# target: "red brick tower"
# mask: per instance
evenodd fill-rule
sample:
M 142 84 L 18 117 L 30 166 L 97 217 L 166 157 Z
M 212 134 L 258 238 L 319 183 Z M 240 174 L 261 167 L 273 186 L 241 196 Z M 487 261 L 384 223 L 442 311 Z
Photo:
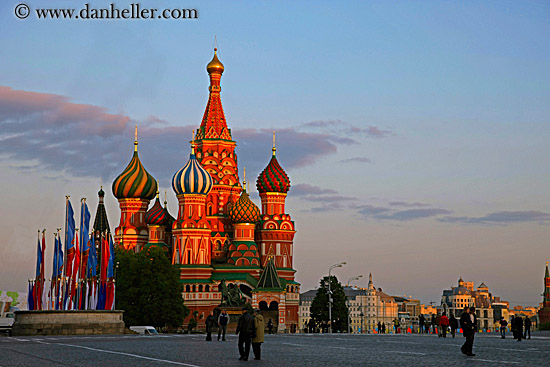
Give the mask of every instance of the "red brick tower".
M 121 217 L 119 226 L 115 230 L 115 242 L 118 246 L 120 244 L 126 249 L 132 249 L 136 252 L 140 251 L 148 241 L 148 231 L 145 219 L 146 212 L 150 201 L 155 195 L 158 187 L 156 181 L 145 169 L 139 159 L 138 154 L 137 125 L 135 131 L 134 152 L 133 157 L 124 171 L 113 182 L 112 189 L 114 196 L 118 199 L 121 212 Z
M 242 189 L 240 185 L 238 176 L 237 157 L 235 150 L 236 143 L 232 140 L 230 128 L 228 129 L 220 97 L 221 86 L 220 82 L 224 67 L 217 57 L 217 49 L 214 49 L 214 57 L 207 66 L 207 71 L 210 77 L 209 98 L 201 124 L 195 136 L 197 147 L 197 159 L 213 178 L 213 187 L 206 199 L 206 216 L 212 230 L 212 256 L 214 262 L 222 263 L 226 261 L 229 244 L 232 238 L 232 227 L 228 215 L 228 208 L 238 200 Z
M 172 186 L 178 198 L 179 208 L 177 220 L 173 223 L 172 230 L 174 241 L 172 259 L 173 264 L 179 264 L 181 271 L 181 279 L 202 280 L 206 282 L 212 275 L 210 238 L 211 234 L 210 226 L 206 218 L 206 199 L 213 186 L 212 177 L 198 162 L 195 156 L 195 145 L 192 141 L 190 158 L 186 165 L 175 174 L 172 181 Z
M 548 266 L 548 262 L 546 262 L 546 268 L 544 281 L 545 287 L 543 295 L 543 301 L 542 308 L 538 312 L 541 325 L 545 323 L 550 323 L 550 275 Z
M 287 193 L 290 188 L 290 180 L 278 162 L 276 157 L 275 136 L 274 132 L 273 137 L 272 157 L 269 163 L 259 176 L 257 180 L 257 188 L 260 194 L 262 206 L 262 211 L 256 234 L 256 241 L 260 246 L 260 259 L 262 268 L 266 268 L 268 261 L 273 261 L 273 265 L 279 277 L 285 280 L 285 315 L 280 315 L 279 322 L 292 331 L 296 329 L 298 322 L 299 292 L 299 285 L 294 278 L 295 271 L 293 267 L 293 241 L 296 230 L 289 214 L 285 213 L 285 204 Z M 258 293 L 256 300 L 259 304 L 262 299 L 262 294 Z M 280 310 L 282 310 L 283 302 L 280 303 Z

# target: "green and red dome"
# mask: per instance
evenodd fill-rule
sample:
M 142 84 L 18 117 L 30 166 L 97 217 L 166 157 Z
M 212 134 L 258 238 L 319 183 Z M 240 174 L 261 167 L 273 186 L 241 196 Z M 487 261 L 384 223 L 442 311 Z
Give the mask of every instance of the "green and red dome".
M 112 187 L 113 194 L 117 199 L 134 198 L 145 199 L 150 200 L 154 197 L 158 187 L 155 179 L 145 169 L 139 159 L 137 149 L 137 140 L 135 143 L 136 148 L 130 162 L 126 168 L 114 181 Z
M 262 171 L 257 180 L 257 188 L 260 193 L 270 192 L 287 193 L 290 188 L 290 180 L 288 176 L 278 162 L 274 154 L 266 168 Z
M 145 220 L 148 225 L 166 225 L 168 222 L 168 214 L 162 206 L 158 197 L 157 198 L 154 204 L 147 212 L 145 216 Z
M 229 217 L 233 223 L 257 223 L 260 218 L 260 211 L 258 207 L 250 200 L 248 193 L 245 191 L 243 191 L 240 197 L 237 201 L 229 210 Z

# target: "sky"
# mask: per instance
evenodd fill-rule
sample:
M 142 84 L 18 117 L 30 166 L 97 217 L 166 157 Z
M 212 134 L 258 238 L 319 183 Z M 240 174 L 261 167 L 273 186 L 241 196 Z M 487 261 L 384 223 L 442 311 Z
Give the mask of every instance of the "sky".
M 277 157 L 293 183 L 287 199 L 287 210 L 296 224 L 294 267 L 303 292 L 315 287 L 333 263 L 348 263 L 332 272 L 344 283 L 353 276 L 364 275 L 355 285 L 366 286 L 371 272 L 375 285 L 390 294 L 411 296 L 425 302 L 440 302 L 442 291 L 456 285 L 459 278 L 488 285 L 492 293 L 514 304 L 537 305 L 541 300 L 545 262 L 550 260 L 550 78 L 550 4 L 546 1 L 303 1 L 297 2 L 140 0 L 141 8 L 197 8 L 198 19 L 106 20 L 38 19 L 31 10 L 41 7 L 59 8 L 108 7 L 111 1 L 71 0 L 26 0 L 32 14 L 22 21 L 13 14 L 18 0 L 0 3 L 0 282 L 0 289 L 26 291 L 27 279 L 34 277 L 37 229 L 47 229 L 46 265 L 52 262 L 53 232 L 64 224 L 65 195 L 69 195 L 77 213 L 79 200 L 85 196 L 94 217 L 99 186 L 105 186 L 107 211 L 112 230 L 119 223 L 120 211 L 110 188 L 115 177 L 127 166 L 133 151 L 133 126 L 138 125 L 140 158 L 146 169 L 159 181 L 162 194 L 166 190 L 169 210 L 176 215 L 177 200 L 169 184 L 173 174 L 188 161 L 190 135 L 200 124 L 208 96 L 208 76 L 204 67 L 211 60 L 216 37 L 219 57 L 226 67 L 221 82 L 223 108 L 237 146 L 240 173 L 246 167 L 248 181 L 254 181 L 270 159 L 272 130 L 277 134 Z M 252 199 L 259 205 L 257 190 L 251 185 Z M 120 0 L 115 4 L 122 9 L 132 2 Z

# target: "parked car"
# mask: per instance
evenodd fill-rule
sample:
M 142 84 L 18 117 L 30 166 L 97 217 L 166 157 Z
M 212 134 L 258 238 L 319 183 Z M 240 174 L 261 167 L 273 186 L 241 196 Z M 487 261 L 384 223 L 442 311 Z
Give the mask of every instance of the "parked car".
M 131 326 L 129 329 L 141 335 L 157 335 L 158 333 L 156 329 L 154 327 L 150 326 Z

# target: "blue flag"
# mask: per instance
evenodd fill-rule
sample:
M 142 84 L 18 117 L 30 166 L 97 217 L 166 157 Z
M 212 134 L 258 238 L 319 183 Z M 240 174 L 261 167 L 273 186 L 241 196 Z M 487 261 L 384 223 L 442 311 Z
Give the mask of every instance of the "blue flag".
M 52 275 L 52 282 L 58 275 L 58 269 L 59 271 L 58 264 L 58 243 L 57 236 L 55 237 L 54 246 L 54 254 L 53 258 Z
M 84 202 L 81 206 L 81 219 L 80 223 L 81 233 L 81 239 L 80 243 L 82 247 L 82 251 L 83 253 L 90 248 L 88 247 L 89 243 L 88 244 L 89 231 L 90 213 L 89 211 L 86 203 Z
M 113 278 L 114 276 L 114 256 L 115 258 L 114 249 L 112 235 L 109 235 L 109 256 L 107 272 L 107 278 Z
M 67 251 L 73 249 L 75 244 L 75 226 L 74 213 L 70 200 L 67 200 L 67 218 L 66 222 L 67 226 L 66 231 L 66 241 L 65 248 Z
M 28 300 L 28 309 L 30 310 L 34 310 L 34 288 L 31 281 L 30 283 L 29 281 L 28 292 L 28 297 L 27 302 Z
M 63 272 L 64 259 L 64 255 L 62 242 L 60 238 L 56 238 L 58 250 L 57 265 L 57 277 L 62 276 Z
M 91 244 L 90 245 L 90 250 L 88 260 L 88 272 L 87 277 L 89 278 L 96 277 L 97 275 L 97 266 L 98 262 L 94 236 L 92 236 L 90 240 Z
M 41 246 L 40 239 L 38 239 L 37 251 L 37 255 L 36 270 L 35 279 L 37 280 L 41 279 L 41 264 L 42 266 L 43 256 Z

